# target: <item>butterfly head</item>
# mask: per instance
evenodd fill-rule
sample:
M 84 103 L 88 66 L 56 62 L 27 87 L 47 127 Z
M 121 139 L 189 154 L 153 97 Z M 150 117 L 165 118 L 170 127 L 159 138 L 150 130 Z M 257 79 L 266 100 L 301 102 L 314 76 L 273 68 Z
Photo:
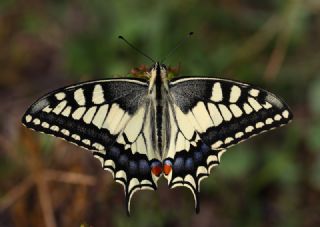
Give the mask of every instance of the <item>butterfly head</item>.
M 167 79 L 167 66 L 164 64 L 162 64 L 158 62 L 156 62 L 151 68 L 150 72 L 151 76 L 151 80 L 156 80 L 154 81 L 158 80 L 163 81 Z

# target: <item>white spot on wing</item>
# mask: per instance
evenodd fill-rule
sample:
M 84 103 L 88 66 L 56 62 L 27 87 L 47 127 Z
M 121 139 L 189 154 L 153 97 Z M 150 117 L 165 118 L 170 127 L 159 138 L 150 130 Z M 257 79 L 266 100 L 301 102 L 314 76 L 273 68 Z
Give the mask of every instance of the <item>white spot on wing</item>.
M 62 101 L 54 108 L 52 112 L 58 115 L 61 113 L 61 112 L 65 107 L 67 103 L 67 101 L 65 100 L 63 101 Z
M 241 90 L 238 86 L 234 85 L 233 85 L 231 89 L 230 97 L 229 101 L 232 103 L 236 103 L 241 95 Z
M 53 131 L 57 131 L 55 132 L 59 131 L 59 127 L 55 125 L 54 125 L 49 128 Z
M 230 121 L 232 117 L 232 115 L 228 108 L 224 105 L 223 104 L 219 104 L 219 108 L 222 115 L 225 121 Z
M 172 181 L 172 183 L 183 181 L 182 177 L 175 177 Z
M 289 113 L 288 110 L 286 110 L 282 112 L 282 116 L 285 118 L 288 118 L 289 117 Z
M 97 149 L 99 151 L 104 151 L 105 149 L 105 147 L 99 143 L 95 143 L 91 146 Z
M 198 102 L 198 103 L 192 110 L 193 113 L 197 121 L 200 125 L 200 127 L 206 131 L 209 128 L 213 126 L 213 123 L 205 106 L 203 102 Z
M 106 118 L 102 127 L 105 128 L 109 129 L 112 122 L 114 122 L 113 118 L 114 119 L 117 116 L 119 108 L 119 105 L 116 103 L 115 103 L 111 105 L 109 112 Z
M 83 139 L 82 142 L 87 145 L 90 145 L 91 143 L 89 139 Z
M 266 120 L 266 124 L 269 125 L 273 123 L 273 119 L 271 118 L 267 118 Z
M 248 100 L 248 101 L 255 111 L 257 112 L 263 107 L 253 98 L 249 97 Z
M 41 126 L 44 128 L 49 128 L 49 124 L 46 122 L 42 122 Z
M 101 104 L 105 101 L 104 96 L 104 92 L 102 86 L 100 84 L 96 84 L 94 88 L 92 98 L 92 102 L 95 104 Z
M 65 98 L 66 96 L 67 95 L 63 92 L 58 92 L 60 93 L 55 94 L 55 96 L 57 100 L 61 100 Z
M 63 110 L 62 115 L 66 117 L 70 117 L 69 116 L 71 112 L 71 106 L 68 106 Z
M 40 120 L 37 118 L 36 117 L 33 121 L 33 122 L 35 125 L 39 125 L 40 124 Z
M 194 189 L 196 188 L 196 184 L 194 178 L 193 179 L 192 175 L 188 174 L 189 175 L 185 176 L 184 180 L 190 183 Z
M 280 116 L 282 115 L 277 114 L 276 116 L 275 114 L 274 120 L 279 121 L 280 121 L 282 117 Z
M 262 105 L 265 109 L 269 109 L 273 107 L 272 106 L 269 102 L 266 102 L 266 103 Z
M 214 82 L 214 85 L 212 89 L 212 93 L 211 100 L 215 102 L 221 102 L 223 98 L 223 95 L 220 82 L 216 82 L 215 84 Z
M 255 89 L 251 89 L 249 92 L 250 95 L 254 97 L 257 97 L 259 94 L 259 90 Z
M 223 119 L 218 109 L 215 104 L 209 103 L 208 106 L 209 111 L 212 121 L 213 119 L 214 126 L 216 126 L 220 125 L 223 121 Z
M 124 113 L 124 112 L 120 107 L 118 104 L 114 103 L 111 107 L 108 115 L 103 125 L 103 128 L 107 128 L 110 132 L 112 134 L 117 134 L 118 132 L 117 127 Z
M 65 129 L 62 129 L 61 132 L 63 134 L 66 136 L 69 136 L 70 134 L 69 130 Z
M 106 160 L 104 163 L 104 166 L 110 166 L 115 169 L 115 164 L 113 160 L 109 159 L 110 160 Z
M 88 109 L 88 110 L 83 117 L 83 121 L 87 124 L 90 124 L 94 116 L 94 115 L 96 112 L 97 107 L 95 106 L 92 107 Z
M 73 119 L 77 120 L 81 119 L 81 118 L 86 110 L 86 108 L 84 107 L 80 107 L 78 108 L 74 111 L 72 115 Z
M 197 177 L 201 174 L 208 174 L 208 173 L 207 169 L 203 166 L 199 166 L 197 169 L 196 175 Z
M 265 125 L 264 124 L 263 122 L 259 122 L 257 123 L 256 124 L 256 128 L 261 128 Z
M 249 114 L 254 110 L 250 107 L 252 106 L 250 106 L 246 103 L 244 103 L 243 108 L 246 114 Z
M 175 107 L 175 110 L 177 122 L 179 126 L 179 127 L 183 134 L 187 139 L 191 139 L 194 133 L 194 128 L 193 128 L 188 120 L 187 116 L 179 109 L 181 108 Z M 174 120 L 172 117 L 172 122 L 174 122 Z
M 237 134 L 236 132 L 235 138 L 239 139 L 240 138 L 245 135 L 244 134 L 243 132 L 238 132 Z
M 139 183 L 142 185 L 152 185 L 152 182 L 149 180 L 144 179 L 145 180 L 143 180 Z
M 47 106 L 41 110 L 44 112 L 49 113 L 52 111 L 52 108 L 49 107 L 51 106 Z
M 82 106 L 85 105 L 85 99 L 84 92 L 82 88 L 77 89 L 74 93 L 74 98 L 77 103 Z
M 233 141 L 234 139 L 231 137 L 227 137 L 224 142 L 226 144 L 227 144 Z
M 25 118 L 25 120 L 28 124 L 32 119 L 32 116 L 31 115 L 27 115 Z
M 188 120 L 189 120 L 191 124 L 196 130 L 197 131 L 201 133 L 205 131 L 206 130 L 202 129 L 200 125 L 194 115 L 190 110 L 187 114 Z
M 220 146 L 224 143 L 220 140 L 211 145 L 212 150 L 213 149 L 217 149 L 221 147 Z
M 252 132 L 254 129 L 254 127 L 252 126 L 248 126 L 247 128 L 246 126 L 245 132 L 248 133 Z
M 117 133 L 123 130 L 127 123 L 130 118 L 130 115 L 128 113 L 124 113 L 126 114 L 122 115 L 121 119 L 116 127 L 114 131 Z
M 142 128 L 143 124 L 144 116 L 145 112 L 144 108 L 140 108 L 136 113 L 129 121 L 124 131 L 130 142 L 132 142 L 136 139 Z
M 120 170 L 116 172 L 115 177 L 116 178 L 124 179 L 126 182 L 127 178 L 125 171 L 121 170 Z
M 79 135 L 75 134 L 74 133 L 71 137 L 76 140 L 80 140 L 81 139 Z
M 235 117 L 240 117 L 242 114 L 242 112 L 240 108 L 235 104 L 231 104 L 230 107 L 231 112 L 232 112 Z
M 107 115 L 109 105 L 107 104 L 103 105 L 102 105 L 97 112 L 92 122 L 92 123 L 100 129 L 101 128 L 106 116 L 106 113 Z
M 135 186 L 139 185 L 139 182 L 137 178 L 134 178 L 130 180 L 128 188 L 128 191 L 131 192 L 131 191 Z
M 208 156 L 208 157 L 206 161 L 207 165 L 208 165 L 212 162 L 217 162 L 218 160 L 217 156 L 215 155 L 212 155 Z

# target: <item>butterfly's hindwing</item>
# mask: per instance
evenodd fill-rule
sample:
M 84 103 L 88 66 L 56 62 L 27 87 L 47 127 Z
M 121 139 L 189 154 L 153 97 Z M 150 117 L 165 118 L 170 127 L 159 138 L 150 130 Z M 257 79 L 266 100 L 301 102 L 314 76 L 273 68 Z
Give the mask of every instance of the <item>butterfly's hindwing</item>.
M 219 164 L 221 155 L 225 152 L 225 149 L 250 137 L 268 130 L 287 124 L 291 120 L 292 115 L 287 105 L 274 95 L 264 90 L 245 84 L 233 81 L 210 78 L 185 78 L 175 80 L 170 83 L 170 93 L 172 97 L 172 103 L 170 122 L 171 127 L 170 144 L 168 151 L 168 158 L 172 164 L 172 172 L 167 176 L 168 182 L 170 187 L 185 186 L 189 188 L 193 193 L 195 200 L 196 210 L 199 210 L 198 196 L 201 180 L 208 176 L 212 167 Z
M 181 111 L 179 107 L 173 104 L 169 108 L 169 124 L 171 129 L 170 132 L 169 145 L 167 149 L 166 160 L 169 160 L 172 165 L 172 171 L 166 176 L 170 188 L 176 188 L 174 187 L 184 186 L 190 189 L 193 194 L 194 198 L 196 211 L 199 212 L 200 205 L 199 204 L 199 200 L 200 184 L 201 180 L 209 176 L 211 168 L 219 164 L 220 158 L 224 151 L 225 150 L 212 150 L 209 146 L 202 142 L 198 132 L 190 123 L 190 121 L 187 116 Z
M 143 189 L 150 189 L 155 190 L 157 179 L 151 173 L 151 163 L 159 158 L 153 151 L 153 147 L 150 141 L 150 118 L 146 98 L 147 91 L 148 87 L 147 83 L 138 80 L 128 79 L 114 79 L 110 80 L 97 81 L 84 83 L 60 89 L 49 94 L 40 99 L 31 106 L 25 114 L 22 121 L 26 126 L 32 129 L 59 137 L 92 151 L 94 155 L 101 163 L 103 168 L 111 172 L 115 180 L 124 186 L 126 197 L 127 208 L 129 213 L 131 197 L 136 190 Z

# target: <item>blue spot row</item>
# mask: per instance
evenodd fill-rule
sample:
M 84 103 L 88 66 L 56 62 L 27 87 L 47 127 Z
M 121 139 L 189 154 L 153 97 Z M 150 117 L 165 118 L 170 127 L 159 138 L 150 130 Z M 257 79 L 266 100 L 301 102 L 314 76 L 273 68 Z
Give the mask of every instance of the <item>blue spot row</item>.
M 195 172 L 196 168 L 197 167 L 202 164 L 205 164 L 206 159 L 208 156 L 210 151 L 210 147 L 203 143 L 197 147 L 193 152 L 193 155 L 191 151 L 190 153 L 186 152 L 180 154 L 178 153 L 173 163 L 173 170 L 177 175 L 184 174 L 191 174 Z
M 117 166 L 117 169 L 122 169 L 132 176 L 145 176 L 150 175 L 151 170 L 149 162 L 143 157 L 140 157 L 143 155 L 138 155 L 127 154 L 123 152 L 121 152 L 120 148 L 116 146 L 111 146 L 108 151 L 105 158 L 114 160 Z

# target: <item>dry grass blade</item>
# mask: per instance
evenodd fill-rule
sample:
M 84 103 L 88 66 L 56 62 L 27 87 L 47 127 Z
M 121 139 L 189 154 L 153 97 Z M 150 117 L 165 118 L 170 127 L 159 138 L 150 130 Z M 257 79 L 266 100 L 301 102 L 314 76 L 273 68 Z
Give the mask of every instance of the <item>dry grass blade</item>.
M 46 179 L 53 181 L 59 181 L 72 184 L 78 184 L 87 185 L 91 186 L 96 184 L 96 178 L 94 177 L 79 173 L 73 173 L 61 171 L 52 170 L 48 170 L 45 174 L 46 175 Z
M 43 213 L 45 222 L 47 227 L 53 227 L 57 226 L 56 223 L 54 215 L 54 212 L 51 200 L 50 194 L 47 183 L 45 179 L 41 179 L 44 177 L 42 176 L 40 176 L 37 180 L 37 185 L 39 197 L 40 202 L 42 211 Z

